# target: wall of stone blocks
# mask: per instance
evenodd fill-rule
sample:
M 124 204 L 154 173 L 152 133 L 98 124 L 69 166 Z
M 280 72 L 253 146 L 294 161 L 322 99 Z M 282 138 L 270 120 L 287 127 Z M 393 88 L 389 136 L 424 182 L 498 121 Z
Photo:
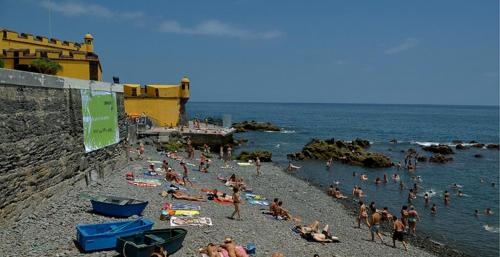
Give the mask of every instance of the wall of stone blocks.
M 75 80 L 24 72 L 0 69 L 0 220 L 22 216 L 44 199 L 50 196 L 63 186 L 83 179 L 90 170 L 101 168 L 110 171 L 116 169 L 125 159 L 123 140 L 126 136 L 126 120 L 123 102 L 123 92 L 117 91 L 117 101 L 121 143 L 117 144 L 89 153 L 85 153 L 83 142 L 83 131 L 80 88 L 84 88 L 88 83 L 89 88 L 98 89 L 103 85 L 112 89 L 112 85 L 106 85 L 101 82 L 93 87 L 91 81 Z

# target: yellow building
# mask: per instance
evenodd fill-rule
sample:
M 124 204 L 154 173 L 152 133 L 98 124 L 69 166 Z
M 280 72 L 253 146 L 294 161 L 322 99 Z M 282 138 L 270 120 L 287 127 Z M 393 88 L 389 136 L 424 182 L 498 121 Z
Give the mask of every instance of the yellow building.
M 145 115 L 151 119 L 156 126 L 174 127 L 178 125 L 187 123 L 187 119 L 186 115 L 185 106 L 189 98 L 190 82 L 188 78 L 184 77 L 178 85 L 146 85 L 142 87 L 138 84 L 124 84 L 124 102 L 125 112 L 130 116 L 134 116 Z
M 32 34 L 24 33 L 19 34 L 16 32 L 0 28 L 0 57 L 4 62 L 4 68 L 23 70 L 30 71 L 30 65 L 33 60 L 41 58 L 47 58 L 60 64 L 63 69 L 55 75 L 88 80 L 102 80 L 102 69 L 98 57 L 93 51 L 93 37 L 89 34 L 84 35 L 84 43 L 78 43 L 58 40 L 53 38 L 49 39 L 43 36 L 33 36 Z

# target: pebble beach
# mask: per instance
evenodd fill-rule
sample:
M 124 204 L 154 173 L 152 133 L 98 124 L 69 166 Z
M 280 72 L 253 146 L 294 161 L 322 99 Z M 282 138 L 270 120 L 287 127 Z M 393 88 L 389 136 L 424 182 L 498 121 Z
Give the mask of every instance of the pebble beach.
M 346 256 L 434 256 L 433 254 L 410 244 L 408 253 L 404 251 L 401 244 L 397 241 L 397 248 L 393 248 L 390 233 L 386 233 L 383 238 L 387 245 L 382 244 L 377 240 L 372 243 L 368 228 L 364 225 L 360 229 L 356 228 L 353 214 L 341 203 L 328 196 L 322 191 L 304 181 L 289 175 L 284 169 L 271 163 L 263 163 L 260 176 L 256 176 L 255 166 L 238 166 L 236 162 L 230 162 L 228 167 L 224 167 L 223 162 L 214 156 L 208 173 L 200 173 L 196 167 L 190 166 L 190 176 L 197 182 L 194 187 L 187 186 L 189 194 L 202 194 L 201 188 L 215 189 L 231 194 L 231 188 L 225 186 L 217 177 L 217 173 L 227 177 L 234 173 L 243 178 L 248 187 L 252 188 L 254 194 L 262 195 L 268 199 L 279 198 L 292 215 L 300 217 L 303 225 L 317 220 L 321 222 L 321 226 L 328 224 L 330 233 L 339 238 L 341 242 L 324 244 L 307 241 L 290 231 L 294 224 L 292 221 L 277 220 L 263 213 L 268 207 L 248 204 L 244 201 L 241 207 L 242 220 L 234 220 L 228 219 L 233 210 L 233 205 L 221 205 L 211 201 L 203 202 L 191 202 L 163 197 L 159 194 L 166 190 L 164 186 L 152 187 L 139 187 L 127 183 L 125 176 L 128 171 L 133 171 L 138 178 L 147 170 L 148 160 L 161 161 L 165 159 L 178 171 L 182 171 L 178 161 L 167 158 L 151 146 L 146 146 L 146 155 L 144 160 L 133 160 L 124 165 L 123 169 L 114 171 L 102 180 L 87 186 L 84 180 L 77 181 L 72 185 L 62 186 L 60 191 L 33 210 L 17 221 L 2 224 L 0 231 L 0 256 L 118 256 L 116 251 L 105 251 L 89 253 L 82 253 L 75 244 L 77 224 L 101 223 L 119 219 L 94 214 L 89 201 L 80 197 L 81 193 L 113 195 L 150 201 L 142 216 L 155 222 L 153 229 L 168 228 L 170 223 L 159 219 L 162 206 L 166 202 L 179 202 L 199 204 L 201 208 L 200 217 L 210 217 L 214 225 L 201 227 L 184 227 L 189 231 L 181 249 L 171 256 L 200 256 L 198 249 L 210 243 L 220 244 L 225 237 L 231 237 L 236 243 L 244 246 L 250 242 L 256 245 L 256 256 L 270 256 L 274 252 L 281 252 L 286 256 Z M 186 161 L 197 166 L 199 162 L 195 159 Z M 198 151 L 195 158 L 199 158 Z M 351 192 L 342 192 L 347 195 Z

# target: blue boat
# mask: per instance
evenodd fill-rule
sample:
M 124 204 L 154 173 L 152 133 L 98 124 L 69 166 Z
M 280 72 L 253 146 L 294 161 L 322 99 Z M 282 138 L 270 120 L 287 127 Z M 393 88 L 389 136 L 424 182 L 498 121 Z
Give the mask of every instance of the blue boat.
M 147 201 L 144 201 L 128 198 L 112 196 L 99 196 L 91 198 L 91 202 L 94 212 L 108 216 L 117 217 L 129 217 L 133 215 L 140 215 L 146 207 L 148 203 Z
M 77 241 L 82 250 L 86 252 L 91 251 L 97 251 L 101 250 L 114 249 L 116 248 L 117 238 L 139 233 L 146 230 L 151 230 L 154 222 L 148 219 L 136 219 L 138 220 L 103 223 L 101 224 L 80 224 L 76 226 L 77 232 Z

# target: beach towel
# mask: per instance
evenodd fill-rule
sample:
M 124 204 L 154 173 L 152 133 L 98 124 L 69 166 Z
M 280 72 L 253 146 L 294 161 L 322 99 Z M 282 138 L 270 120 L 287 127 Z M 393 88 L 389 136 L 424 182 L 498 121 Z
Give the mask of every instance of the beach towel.
M 236 163 L 240 166 L 255 166 L 255 164 L 251 163 L 241 162 Z
M 248 199 L 247 202 L 253 205 L 268 206 L 271 204 L 266 200 L 262 200 Z
M 160 161 L 148 160 L 147 162 L 151 163 L 152 164 L 162 164 L 162 161 Z
M 214 198 L 213 202 L 215 202 L 219 204 L 225 205 L 229 205 L 234 203 L 233 202 L 232 200 L 227 200 L 229 199 L 222 200 L 218 198 Z
M 246 199 L 261 200 L 267 200 L 266 198 L 260 195 L 258 195 L 246 192 L 243 192 L 243 194 Z
M 172 184 L 167 185 L 166 183 L 165 188 L 173 190 L 189 191 L 188 190 L 188 189 L 178 185 Z
M 212 222 L 211 218 L 207 217 L 184 217 L 172 216 L 170 220 L 170 226 L 174 227 L 179 226 L 212 226 Z
M 172 205 L 171 203 L 170 209 L 175 210 L 197 210 L 197 211 L 201 210 L 201 207 L 199 205 L 184 203 L 173 203 Z
M 177 216 L 195 216 L 200 214 L 200 211 L 196 210 L 174 210 L 174 215 Z
M 188 165 L 194 167 L 198 166 L 197 165 L 190 163 L 185 163 Z

